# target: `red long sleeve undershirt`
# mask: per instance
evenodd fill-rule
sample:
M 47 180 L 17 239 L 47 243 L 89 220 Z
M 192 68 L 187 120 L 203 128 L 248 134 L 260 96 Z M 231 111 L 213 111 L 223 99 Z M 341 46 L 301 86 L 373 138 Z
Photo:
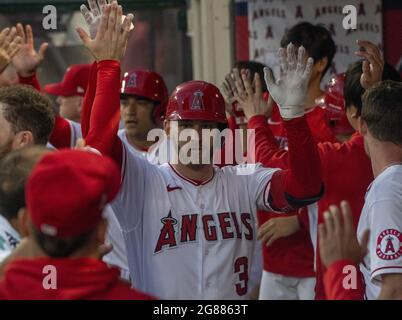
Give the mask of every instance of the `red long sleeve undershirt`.
M 344 267 L 354 265 L 353 262 L 346 260 L 340 260 L 331 264 L 326 271 L 324 278 L 324 282 L 326 295 L 329 300 L 364 300 L 364 285 L 358 266 L 355 267 L 357 271 L 356 288 L 345 289 L 343 283 L 345 278 L 348 274 L 343 273 Z
M 112 157 L 121 167 L 122 161 L 122 147 L 121 142 L 117 135 L 120 118 L 120 62 L 113 60 L 104 60 L 95 64 L 97 72 L 95 79 L 91 69 L 90 80 L 84 100 L 82 115 L 82 131 L 86 144 L 96 149 L 105 155 Z
M 321 193 L 322 185 L 320 157 L 318 153 L 317 146 L 312 136 L 306 121 L 305 117 L 296 118 L 289 121 L 284 121 L 284 125 L 286 129 L 288 138 L 288 151 L 279 149 L 267 123 L 265 116 L 259 115 L 251 118 L 248 123 L 248 128 L 255 130 L 256 157 L 257 161 L 268 167 L 278 167 L 284 169 L 274 174 L 271 183 L 271 193 L 273 204 L 276 209 L 281 209 L 289 205 L 284 195 L 287 194 L 298 200 L 308 199 L 316 197 Z
M 36 76 L 36 72 L 32 75 L 27 77 L 24 77 L 20 75 L 18 75 L 19 82 L 20 84 L 29 85 L 36 89 L 39 92 L 41 92 L 41 87 L 39 82 Z
M 89 77 L 87 89 L 84 96 L 81 114 L 81 129 L 83 138 L 86 138 L 88 134 L 90 126 L 90 118 L 92 109 L 92 105 L 94 101 L 96 92 L 97 82 L 97 76 L 98 66 L 97 62 L 94 62 L 91 67 Z

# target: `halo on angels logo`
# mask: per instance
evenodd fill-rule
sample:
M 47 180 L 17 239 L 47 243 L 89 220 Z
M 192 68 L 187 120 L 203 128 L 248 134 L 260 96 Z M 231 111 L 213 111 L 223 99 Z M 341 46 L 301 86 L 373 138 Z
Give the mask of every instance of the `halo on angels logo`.
M 178 220 L 171 216 L 173 215 L 172 214 L 170 210 L 169 213 L 166 217 L 162 217 L 161 220 L 162 223 L 165 224 L 169 223 L 173 225 L 176 225 Z
M 402 233 L 397 230 L 393 229 L 388 229 L 381 232 L 377 239 L 376 253 L 378 257 L 383 260 L 394 260 L 402 256 Z
M 134 71 L 134 73 L 132 73 L 127 81 L 127 87 L 131 87 L 133 88 L 137 87 L 137 75 Z
M 199 110 L 204 109 L 203 98 L 204 93 L 200 90 L 198 90 L 193 93 L 194 96 L 193 101 L 191 106 L 191 110 Z

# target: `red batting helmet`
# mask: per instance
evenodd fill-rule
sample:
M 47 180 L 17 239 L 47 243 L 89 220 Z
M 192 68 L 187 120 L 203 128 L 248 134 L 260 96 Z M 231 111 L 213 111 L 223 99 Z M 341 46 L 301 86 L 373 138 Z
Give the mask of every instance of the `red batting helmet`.
M 351 126 L 346 116 L 346 111 L 343 93 L 344 84 L 345 80 L 345 73 L 341 73 L 333 76 L 330 80 L 324 95 L 323 97 L 317 100 L 318 105 L 325 109 L 328 121 L 335 135 L 344 134 L 349 134 L 355 131 Z
M 166 109 L 167 102 L 168 98 L 168 91 L 165 83 L 162 77 L 157 73 L 152 71 L 146 70 L 132 70 L 125 73 L 123 79 L 122 78 L 121 93 L 123 95 L 134 95 L 146 98 L 153 101 L 159 103 L 155 108 L 153 115 L 154 120 L 163 119 Z
M 197 120 L 212 121 L 220 123 L 227 123 L 225 111 L 225 102 L 218 88 L 212 84 L 202 81 L 188 81 L 176 87 L 176 88 L 170 97 L 167 108 L 166 119 L 171 120 Z

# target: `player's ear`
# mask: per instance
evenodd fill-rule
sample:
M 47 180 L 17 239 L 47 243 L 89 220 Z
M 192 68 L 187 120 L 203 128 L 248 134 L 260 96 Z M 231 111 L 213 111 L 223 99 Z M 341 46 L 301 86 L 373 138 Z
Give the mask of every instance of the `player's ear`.
M 322 73 L 326 68 L 328 65 L 328 59 L 329 58 L 325 57 L 321 59 L 316 62 L 314 66 L 318 72 Z
M 28 131 L 21 131 L 17 133 L 16 134 L 13 141 L 13 148 L 15 149 L 19 149 L 23 147 L 28 146 L 32 144 L 34 144 L 34 138 L 32 132 Z
M 363 136 L 367 135 L 368 131 L 367 125 L 365 121 L 360 117 L 358 119 L 358 132 Z
M 18 212 L 18 226 L 17 231 L 20 233 L 21 237 L 21 238 L 26 237 L 27 237 L 31 234 L 30 230 L 30 219 L 28 211 L 26 208 L 20 208 Z
M 80 114 L 82 110 L 83 101 L 83 97 L 79 96 L 77 99 L 77 110 Z

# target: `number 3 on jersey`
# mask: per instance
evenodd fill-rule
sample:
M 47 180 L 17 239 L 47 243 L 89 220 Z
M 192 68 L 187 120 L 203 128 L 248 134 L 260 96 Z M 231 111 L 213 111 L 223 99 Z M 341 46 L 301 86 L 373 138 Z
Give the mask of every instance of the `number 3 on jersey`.
M 248 290 L 248 282 L 249 278 L 248 273 L 248 258 L 246 257 L 240 257 L 235 261 L 234 266 L 234 271 L 237 275 L 238 273 L 239 280 L 235 285 L 237 294 L 240 296 L 247 294 Z

